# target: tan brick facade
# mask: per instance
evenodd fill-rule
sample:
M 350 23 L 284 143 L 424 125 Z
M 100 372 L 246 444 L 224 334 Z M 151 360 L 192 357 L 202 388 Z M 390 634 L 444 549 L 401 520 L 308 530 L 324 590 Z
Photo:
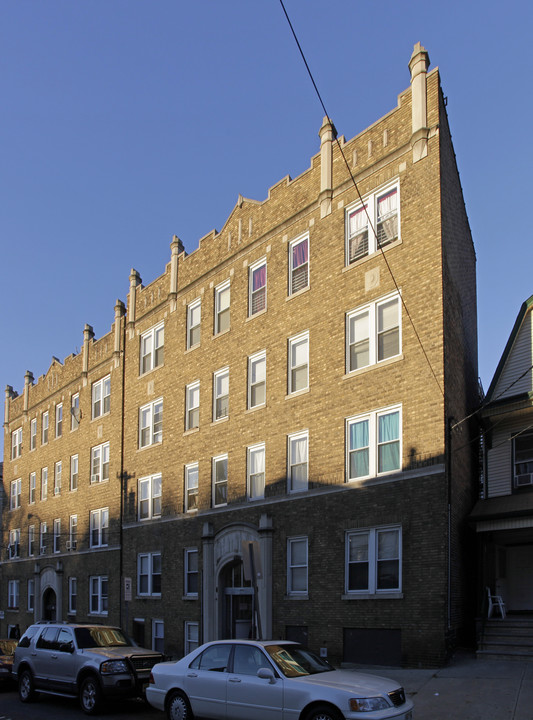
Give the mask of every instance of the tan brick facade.
M 381 660 L 414 663 L 441 660 L 468 621 L 462 522 L 471 507 L 475 467 L 468 445 L 468 427 L 462 427 L 460 441 L 448 433 L 449 418 L 461 418 L 474 406 L 477 381 L 475 259 L 436 69 L 427 75 L 427 127 L 422 133 L 427 154 L 416 161 L 410 88 L 400 95 L 397 107 L 353 140 L 332 142 L 331 188 L 324 174 L 326 140 L 301 177 L 279 181 L 263 202 L 240 199 L 221 232 L 209 233 L 190 256 L 173 240 L 171 259 L 163 275 L 145 288 L 133 271 L 125 317 L 119 305 L 111 332 L 96 342 L 87 330 L 83 352 L 52 365 L 48 373 L 19 396 L 6 390 L 4 485 L 6 489 L 0 607 L 6 610 L 0 628 L 53 614 L 68 618 L 69 578 L 77 578 L 77 620 L 103 615 L 90 602 L 106 601 L 95 577 L 107 579 L 107 622 L 121 623 L 148 645 L 164 627 L 164 650 L 175 657 L 184 653 L 187 632 L 201 640 L 250 632 L 251 591 L 241 584 L 242 554 L 254 541 L 263 567 L 257 593 L 263 631 L 275 637 L 302 637 L 337 660 L 361 660 L 360 644 L 383 645 Z M 377 224 L 390 192 L 399 232 L 380 252 L 369 231 L 369 252 L 350 263 L 347 230 L 351 208 L 359 201 L 346 162 Z M 109 508 L 109 526 L 103 547 L 91 548 L 90 511 Z M 50 537 L 45 554 L 28 557 L 28 525 L 46 522 Z M 109 442 L 109 479 L 92 483 L 91 449 Z M 49 467 L 49 497 L 29 505 L 29 476 Z M 110 377 L 110 411 L 93 419 L 93 384 Z M 229 327 L 218 333 L 220 293 L 222 283 L 230 283 Z M 20 557 L 8 558 L 9 530 L 20 528 Z M 69 516 L 78 514 L 77 548 L 67 551 Z M 50 497 L 54 464 L 62 461 L 62 492 Z M 75 431 L 70 426 L 71 397 L 78 392 L 81 418 Z M 21 478 L 21 506 L 10 509 L 10 484 Z M 54 519 L 61 518 L 60 552 L 53 552 L 51 530 Z M 70 457 L 79 457 L 77 490 L 69 489 Z M 63 402 L 63 436 L 54 437 L 55 407 Z M 12 433 L 22 427 L 21 456 L 11 459 Z M 49 410 L 50 440 L 41 445 L 42 413 Z M 28 580 L 34 580 L 35 609 L 28 612 Z M 8 594 L 20 580 L 18 604 L 10 609 Z M 37 449 L 30 450 L 31 421 L 37 418 Z M 229 374 L 229 392 L 225 378 L 215 389 L 214 374 L 225 368 Z M 349 368 L 350 352 L 361 353 L 359 370 Z M 123 593 L 123 578 L 132 578 L 131 601 Z M 361 327 L 370 328 L 368 343 L 357 344 Z M 194 308 L 197 299 L 201 305 L 198 343 Z M 255 392 L 266 400 L 251 408 L 250 395 Z M 224 497 L 223 468 L 227 468 L 226 504 L 216 502 Z M 251 316 L 250 303 L 266 307 Z M 265 365 L 249 361 L 264 352 Z M 264 259 L 267 273 L 253 272 Z M 214 419 L 218 398 L 222 417 Z M 292 241 L 305 241 L 297 252 Z

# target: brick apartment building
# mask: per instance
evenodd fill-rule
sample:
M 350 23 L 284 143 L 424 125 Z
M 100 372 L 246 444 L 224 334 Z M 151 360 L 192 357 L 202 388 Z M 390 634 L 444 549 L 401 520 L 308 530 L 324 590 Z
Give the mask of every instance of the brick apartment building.
M 121 624 L 140 641 L 178 657 L 203 640 L 248 636 L 260 627 L 263 636 L 300 639 L 338 661 L 416 664 L 442 661 L 472 622 L 467 580 L 471 568 L 465 519 L 474 505 L 477 468 L 468 422 L 450 429 L 478 404 L 475 257 L 437 68 L 430 72 L 428 53 L 418 43 L 409 62 L 411 81 L 392 111 L 350 141 L 340 138 L 327 118 L 320 129 L 320 150 L 299 178 L 284 177 L 261 202 L 240 197 L 222 230 L 205 236 L 189 256 L 176 236 L 164 274 L 145 287 L 132 269 L 126 306 L 117 300 L 111 332 L 97 340 L 87 324 L 81 352 L 54 363 L 36 382 L 29 371 L 21 395 L 6 387 L 4 481 L 7 499 L 3 517 L 0 636 L 17 622 L 22 630 L 33 620 L 53 618 Z M 251 557 L 257 579 L 256 591 L 248 578 Z

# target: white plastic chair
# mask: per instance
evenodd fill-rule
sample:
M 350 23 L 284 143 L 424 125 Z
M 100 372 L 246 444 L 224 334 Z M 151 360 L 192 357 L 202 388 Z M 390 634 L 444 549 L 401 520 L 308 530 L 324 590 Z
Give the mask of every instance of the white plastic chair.
M 505 604 L 501 595 L 492 595 L 489 587 L 486 587 L 488 598 L 488 612 L 487 616 L 489 619 L 492 615 L 493 611 L 496 607 L 499 608 L 500 613 L 502 619 L 505 619 L 506 613 Z

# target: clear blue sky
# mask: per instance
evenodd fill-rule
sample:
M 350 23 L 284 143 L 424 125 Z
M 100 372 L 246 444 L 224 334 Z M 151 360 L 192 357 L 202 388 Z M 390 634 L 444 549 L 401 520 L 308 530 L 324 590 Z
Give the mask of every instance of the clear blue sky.
M 268 188 L 286 175 L 299 176 L 319 147 L 318 133 L 323 114 L 277 0 L 0 0 L 0 256 L 1 260 L 0 309 L 0 391 L 8 384 L 21 393 L 27 368 L 38 378 L 47 371 L 54 355 L 61 360 L 81 347 L 85 322 L 93 325 L 97 338 L 110 330 L 116 298 L 126 300 L 130 268 L 137 269 L 146 285 L 164 272 L 173 233 L 178 235 L 191 252 L 212 228 L 221 229 L 239 195 L 259 200 L 267 198 Z M 439 65 L 469 218 L 477 252 L 480 375 L 486 390 L 522 302 L 533 293 L 530 170 L 532 163 L 532 3 L 527 1 L 403 0 L 284 0 L 328 110 L 340 134 L 350 139 L 394 107 L 399 93 L 409 86 L 408 60 L 417 40 L 428 49 L 432 68 Z

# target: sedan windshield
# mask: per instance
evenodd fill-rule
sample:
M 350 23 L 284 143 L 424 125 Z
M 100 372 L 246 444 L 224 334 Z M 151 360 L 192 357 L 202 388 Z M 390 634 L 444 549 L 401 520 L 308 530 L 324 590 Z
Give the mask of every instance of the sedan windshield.
M 75 628 L 75 632 L 78 648 L 83 649 L 102 647 L 115 647 L 128 646 L 132 643 L 118 628 L 96 627 L 88 627 Z
M 300 645 L 290 645 L 275 644 L 271 645 L 267 645 L 265 649 L 283 675 L 287 677 L 295 677 L 316 674 L 335 670 L 325 659 L 321 658 L 304 646 Z

